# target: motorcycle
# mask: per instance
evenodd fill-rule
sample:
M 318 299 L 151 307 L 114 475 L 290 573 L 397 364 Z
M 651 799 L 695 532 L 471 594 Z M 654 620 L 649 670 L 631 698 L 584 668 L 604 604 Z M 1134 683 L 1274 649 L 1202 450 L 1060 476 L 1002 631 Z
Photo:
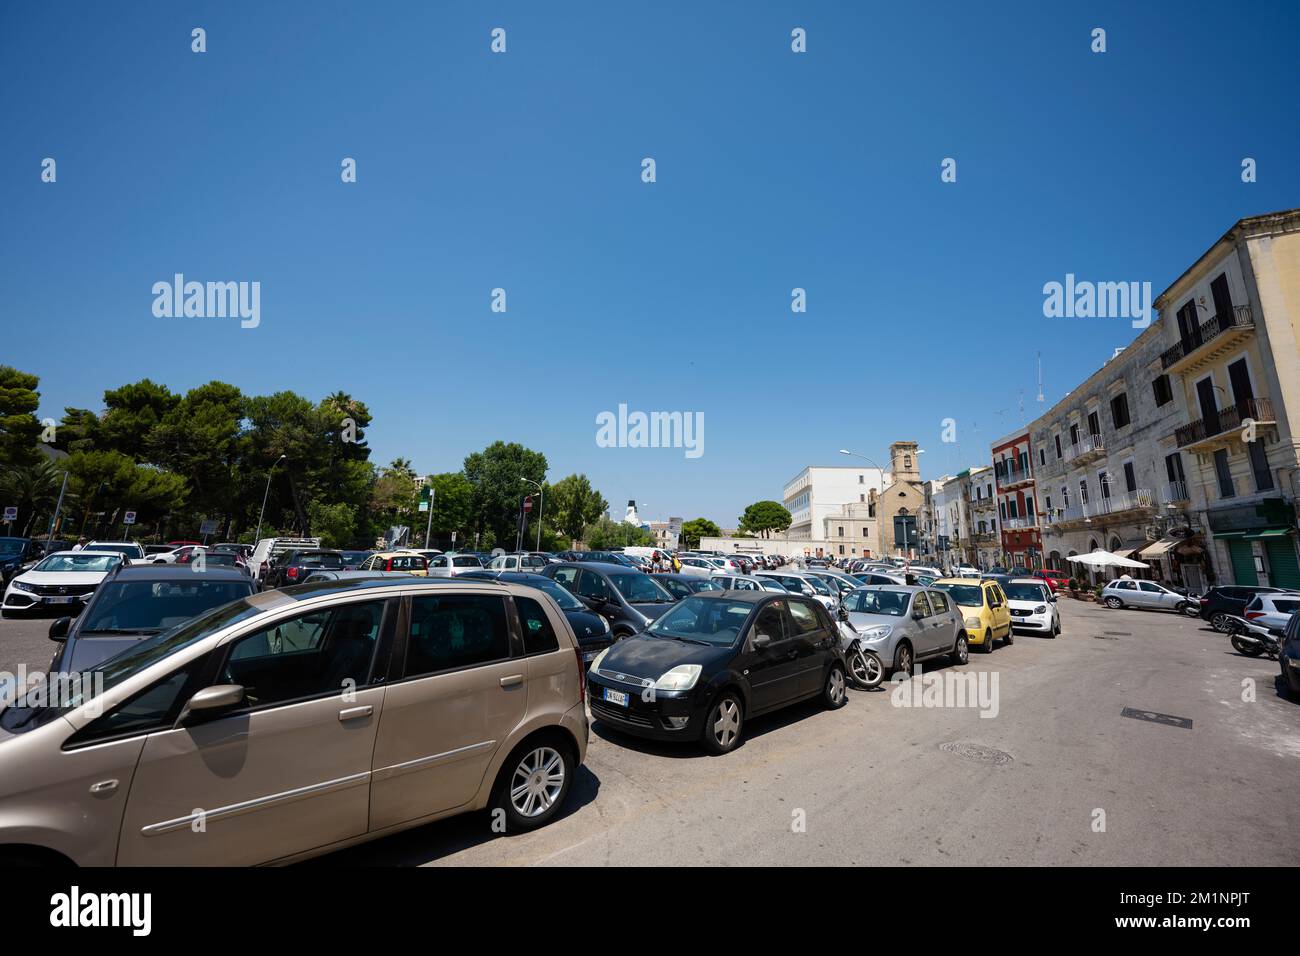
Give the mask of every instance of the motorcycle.
M 1246 656 L 1255 657 L 1265 654 L 1271 659 L 1276 660 L 1280 653 L 1281 640 L 1279 635 L 1269 629 L 1237 616 L 1229 616 L 1228 621 L 1228 629 L 1232 646 L 1240 653 Z
M 850 620 L 848 610 L 841 603 L 837 610 L 839 630 L 839 647 L 846 664 L 850 681 L 856 687 L 863 689 L 871 689 L 876 687 L 884 680 L 885 668 L 881 659 L 875 652 L 861 647 L 860 636 Z
M 1169 586 L 1171 590 L 1183 596 L 1186 600 L 1182 603 L 1178 605 L 1177 610 L 1186 616 L 1194 618 L 1199 617 L 1200 609 L 1200 594 L 1190 593 L 1187 588 L 1179 586 Z

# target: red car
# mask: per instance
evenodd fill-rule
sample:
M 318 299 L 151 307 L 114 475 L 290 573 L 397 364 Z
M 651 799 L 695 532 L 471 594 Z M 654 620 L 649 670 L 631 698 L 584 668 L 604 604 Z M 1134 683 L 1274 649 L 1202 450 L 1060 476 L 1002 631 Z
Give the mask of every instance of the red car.
M 1066 572 L 1057 570 L 1046 569 L 1033 572 L 1033 576 L 1041 579 L 1048 583 L 1053 592 L 1067 586 L 1071 576 Z

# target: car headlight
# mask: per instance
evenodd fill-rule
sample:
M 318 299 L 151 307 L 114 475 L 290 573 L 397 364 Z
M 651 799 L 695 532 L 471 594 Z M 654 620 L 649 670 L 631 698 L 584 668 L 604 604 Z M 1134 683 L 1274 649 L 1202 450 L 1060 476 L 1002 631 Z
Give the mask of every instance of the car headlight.
M 29 592 L 33 592 L 36 590 L 35 586 L 19 581 L 13 581 L 12 584 L 16 589 Z
M 686 664 L 676 666 L 661 676 L 655 683 L 655 690 L 674 691 L 686 691 L 694 687 L 702 671 L 701 665 L 695 664 Z
M 964 624 L 966 627 L 977 628 L 981 626 L 981 619 L 977 616 L 969 616 L 964 619 Z
M 877 625 L 866 629 L 861 633 L 864 639 L 870 641 L 884 639 L 891 635 L 893 628 L 889 625 Z
M 598 654 L 590 664 L 590 670 L 598 672 L 601 664 L 611 648 L 607 647 Z
M 605 635 L 611 633 L 611 628 L 608 619 L 600 615 L 599 619 L 603 626 Z
M 1034 608 L 1034 614 L 1043 614 L 1047 612 L 1048 608 L 1044 605 L 1039 605 Z

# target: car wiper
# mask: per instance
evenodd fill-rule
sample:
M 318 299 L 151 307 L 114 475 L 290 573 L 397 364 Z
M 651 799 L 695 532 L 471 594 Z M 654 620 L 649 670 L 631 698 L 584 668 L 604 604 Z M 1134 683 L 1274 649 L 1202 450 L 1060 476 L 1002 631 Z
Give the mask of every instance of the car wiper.
M 79 633 L 83 634 L 148 634 L 150 635 L 159 633 L 164 629 L 157 627 L 124 628 L 118 627 L 116 628 L 104 628 L 84 629 Z
M 709 642 L 697 639 L 676 635 L 671 635 L 672 639 L 687 643 L 696 644 L 702 646 L 712 646 Z

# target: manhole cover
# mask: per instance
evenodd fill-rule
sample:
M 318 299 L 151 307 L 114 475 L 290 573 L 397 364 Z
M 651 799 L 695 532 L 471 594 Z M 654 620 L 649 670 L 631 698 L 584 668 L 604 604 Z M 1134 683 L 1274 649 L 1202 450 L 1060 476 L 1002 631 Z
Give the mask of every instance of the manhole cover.
M 956 742 L 948 742 L 940 745 L 939 750 L 969 759 L 996 765 L 1004 765 L 1014 760 L 1010 754 L 991 748 L 976 744 Z

